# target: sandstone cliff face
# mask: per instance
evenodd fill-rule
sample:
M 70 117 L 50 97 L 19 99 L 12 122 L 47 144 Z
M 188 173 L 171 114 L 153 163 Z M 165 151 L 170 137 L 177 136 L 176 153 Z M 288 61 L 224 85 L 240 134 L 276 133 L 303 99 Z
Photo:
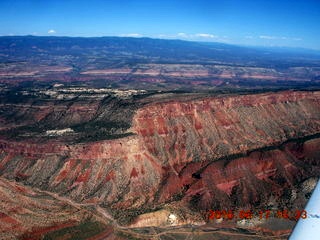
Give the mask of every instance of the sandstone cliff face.
M 0 143 L 0 175 L 9 179 L 15 179 L 29 185 L 52 191 L 70 197 L 79 202 L 100 204 L 115 210 L 117 215 L 123 210 L 141 213 L 165 203 L 180 201 L 182 205 L 200 211 L 215 207 L 226 207 L 263 206 L 271 203 L 271 199 L 278 198 L 278 204 L 289 204 L 282 201 L 288 189 L 294 189 L 296 184 L 307 178 L 320 175 L 320 139 L 316 138 L 312 140 L 283 143 L 289 139 L 318 134 L 320 130 L 320 92 L 282 92 L 263 94 L 210 98 L 188 101 L 173 101 L 149 104 L 137 110 L 133 117 L 131 130 L 135 135 L 124 138 L 78 144 L 67 144 L 53 141 L 41 144 L 3 140 Z
M 181 103 L 181 102 L 160 103 L 140 109 L 134 118 L 134 128 L 143 139 L 144 144 L 150 153 L 163 163 L 176 164 L 181 162 L 198 161 L 213 159 L 232 154 L 241 153 L 253 149 L 277 144 L 291 138 L 317 133 L 320 129 L 320 118 L 319 103 L 320 93 L 285 92 L 280 94 L 266 94 L 241 96 L 213 99 L 205 99 L 197 101 Z

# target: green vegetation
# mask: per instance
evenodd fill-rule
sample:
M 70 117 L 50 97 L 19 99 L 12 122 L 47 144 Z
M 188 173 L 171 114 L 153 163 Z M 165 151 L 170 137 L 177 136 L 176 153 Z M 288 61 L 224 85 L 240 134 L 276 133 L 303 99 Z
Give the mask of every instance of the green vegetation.
M 117 231 L 117 235 L 121 238 L 127 239 L 130 240 L 141 240 L 141 238 L 137 238 L 133 236 L 126 232 L 123 232 L 119 231 L 118 233 Z
M 76 141 L 81 142 L 97 141 L 102 140 L 108 140 L 126 137 L 127 136 L 133 135 L 133 133 L 129 132 L 125 132 L 130 126 L 131 125 L 127 122 L 119 121 L 120 122 L 112 121 L 90 121 L 92 122 L 88 122 L 75 125 L 71 126 L 73 130 L 81 134 L 80 136 L 82 136 Z
M 104 230 L 105 230 L 106 226 L 101 223 L 88 220 L 78 224 L 80 225 L 65 228 L 52 232 L 47 233 L 44 237 L 43 239 L 46 240 L 67 239 L 70 240 L 79 240 L 86 239 L 93 236 L 98 234 Z
M 130 224 L 136 217 L 145 213 L 154 212 L 162 209 L 163 208 L 163 204 L 159 204 L 158 206 L 149 206 L 145 205 L 143 208 L 127 209 L 125 210 L 127 211 L 123 211 L 123 209 L 110 209 L 112 214 L 119 224 L 124 225 Z

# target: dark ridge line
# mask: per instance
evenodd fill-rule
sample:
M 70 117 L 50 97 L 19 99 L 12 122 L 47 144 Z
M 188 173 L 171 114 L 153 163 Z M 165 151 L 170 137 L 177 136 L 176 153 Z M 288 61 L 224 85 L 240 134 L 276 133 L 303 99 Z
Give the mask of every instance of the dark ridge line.
M 320 138 L 320 132 L 317 133 L 301 137 L 292 138 L 288 139 L 280 144 L 275 143 L 274 145 L 266 146 L 245 151 L 247 152 L 241 153 L 233 154 L 213 159 L 207 164 L 194 173 L 193 174 L 197 176 L 201 176 L 201 173 L 210 165 L 214 162 L 225 160 L 227 161 L 226 165 L 231 161 L 237 159 L 237 158 L 248 157 L 251 153 L 259 151 L 269 151 L 279 149 L 283 149 L 286 144 L 293 142 L 299 143 L 303 143 L 309 140 Z
M 285 145 L 286 144 L 291 142 L 302 143 L 303 143 L 309 140 L 320 138 L 320 133 L 316 133 L 310 135 L 288 139 L 280 144 L 278 145 L 274 145 L 263 147 L 257 148 L 250 150 L 249 150 L 244 153 L 239 153 L 221 157 L 208 162 L 208 163 L 192 174 L 192 177 L 194 181 L 188 186 L 182 188 L 182 190 L 178 196 L 174 196 L 177 198 L 174 200 L 181 200 L 191 185 L 200 178 L 201 180 L 201 173 L 210 165 L 214 162 L 220 161 L 222 160 L 226 160 L 226 165 L 232 161 L 238 158 L 245 157 L 249 156 L 252 152 L 261 151 L 268 151 L 278 149 L 283 149 Z

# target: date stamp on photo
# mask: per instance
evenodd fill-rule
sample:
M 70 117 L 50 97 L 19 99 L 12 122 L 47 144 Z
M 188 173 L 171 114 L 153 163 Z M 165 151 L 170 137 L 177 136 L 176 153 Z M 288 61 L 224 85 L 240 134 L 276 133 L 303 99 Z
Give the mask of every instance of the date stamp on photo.
M 267 219 L 271 217 L 276 218 L 292 220 L 306 219 L 308 217 L 307 212 L 306 210 L 298 210 L 300 209 L 292 210 L 285 209 L 279 210 L 259 210 L 257 211 L 241 209 L 242 210 L 209 210 L 208 215 L 208 219 L 211 220 L 217 219 L 217 220 L 221 219 L 226 220 L 234 220 L 232 219 L 239 220 L 256 218 L 263 219 Z

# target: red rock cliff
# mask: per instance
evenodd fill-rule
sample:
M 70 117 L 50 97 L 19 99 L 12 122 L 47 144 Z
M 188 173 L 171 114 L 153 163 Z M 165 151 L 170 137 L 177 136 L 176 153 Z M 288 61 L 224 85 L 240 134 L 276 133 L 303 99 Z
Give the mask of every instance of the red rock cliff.
M 68 145 L 54 142 L 41 144 L 9 142 L 3 140 L 0 144 L 1 151 L 0 170 L 1 175 L 7 178 L 14 178 L 27 184 L 69 196 L 78 201 L 99 203 L 116 209 L 140 209 L 178 200 L 187 206 L 194 206 L 201 210 L 216 206 L 241 206 L 266 204 L 271 197 L 283 195 L 285 188 L 289 188 L 309 177 L 320 175 L 320 139 L 315 139 L 304 142 L 295 142 L 284 144 L 280 149 L 276 148 L 287 140 L 320 133 L 320 92 L 281 92 L 241 96 L 233 96 L 186 101 L 174 101 L 150 104 L 138 110 L 134 116 L 131 129 L 136 135 L 114 140 Z M 271 146 L 275 148 L 261 150 L 257 149 Z

